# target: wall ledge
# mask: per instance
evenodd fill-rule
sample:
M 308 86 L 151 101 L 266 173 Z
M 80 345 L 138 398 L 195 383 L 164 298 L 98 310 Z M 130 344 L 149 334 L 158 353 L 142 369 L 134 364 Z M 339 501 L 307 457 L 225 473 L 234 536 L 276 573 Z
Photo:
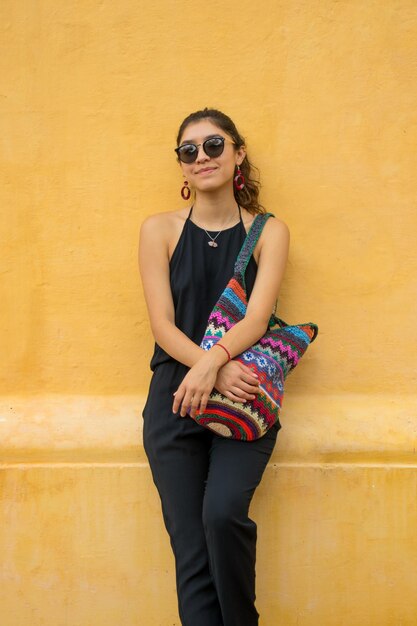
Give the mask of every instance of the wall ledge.
M 33 396 L 1 396 L 0 401 L 0 463 L 50 462 L 55 463 L 142 463 L 147 461 L 142 442 L 142 412 L 145 400 L 144 395 L 80 395 L 46 394 Z M 285 395 L 280 420 L 282 425 L 271 463 L 286 464 L 320 463 L 373 464 L 399 463 L 413 466 L 417 459 L 417 394 L 402 395 L 345 393 L 314 395 L 293 393 Z

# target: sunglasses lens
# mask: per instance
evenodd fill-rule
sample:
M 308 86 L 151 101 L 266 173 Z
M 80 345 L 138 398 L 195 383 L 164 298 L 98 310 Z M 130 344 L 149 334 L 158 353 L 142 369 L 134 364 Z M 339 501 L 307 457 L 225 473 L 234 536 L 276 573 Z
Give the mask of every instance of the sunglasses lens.
M 221 155 L 224 149 L 224 142 L 223 138 L 218 137 L 214 137 L 209 139 L 204 142 L 204 149 L 207 155 L 211 157 L 217 157 Z
M 185 163 L 191 163 L 195 161 L 197 156 L 198 150 L 196 146 L 192 144 L 187 144 L 179 147 L 178 153 L 180 160 Z

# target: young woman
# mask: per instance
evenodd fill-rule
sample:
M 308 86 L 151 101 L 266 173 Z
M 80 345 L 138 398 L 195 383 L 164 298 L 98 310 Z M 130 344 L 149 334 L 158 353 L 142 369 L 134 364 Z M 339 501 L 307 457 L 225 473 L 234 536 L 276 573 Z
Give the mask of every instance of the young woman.
M 218 345 L 205 352 L 200 346 L 211 310 L 231 277 L 239 251 L 256 214 L 265 212 L 258 200 L 259 184 L 254 180 L 244 141 L 230 118 L 218 110 L 208 108 L 191 114 L 183 121 L 178 132 L 176 153 L 184 180 L 181 194 L 187 199 L 191 189 L 194 195 L 187 208 L 155 214 L 145 219 L 141 227 L 139 247 L 139 266 L 155 344 L 150 366 L 153 374 L 144 411 L 144 446 L 161 500 L 164 519 L 175 557 L 179 614 L 183 626 L 256 626 L 259 616 L 255 604 L 256 525 L 248 516 L 250 502 L 273 450 L 280 427 L 279 422 L 257 441 L 245 442 L 224 438 L 197 424 L 191 417 L 205 409 L 209 395 L 214 387 L 230 399 L 243 402 L 254 398 L 258 390 L 258 381 L 250 369 L 233 359 L 263 336 L 279 292 L 288 256 L 289 232 L 285 223 L 276 217 L 267 220 L 244 275 L 249 299 L 245 318 L 229 330 Z

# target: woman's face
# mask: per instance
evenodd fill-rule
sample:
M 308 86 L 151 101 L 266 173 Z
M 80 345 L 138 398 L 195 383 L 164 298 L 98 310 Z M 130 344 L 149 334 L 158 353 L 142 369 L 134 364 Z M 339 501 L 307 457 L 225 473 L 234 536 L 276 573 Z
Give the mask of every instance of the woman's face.
M 243 161 L 246 153 L 244 147 L 237 149 L 230 136 L 212 122 L 208 120 L 202 120 L 198 122 L 189 124 L 185 129 L 179 145 L 190 143 L 199 145 L 197 158 L 192 164 L 180 163 L 185 178 L 189 183 L 190 187 L 196 190 L 207 191 L 214 190 L 231 183 L 235 173 L 235 167 Z M 213 136 L 220 136 L 226 139 L 223 152 L 219 157 L 210 157 L 204 151 L 202 144 L 206 139 Z

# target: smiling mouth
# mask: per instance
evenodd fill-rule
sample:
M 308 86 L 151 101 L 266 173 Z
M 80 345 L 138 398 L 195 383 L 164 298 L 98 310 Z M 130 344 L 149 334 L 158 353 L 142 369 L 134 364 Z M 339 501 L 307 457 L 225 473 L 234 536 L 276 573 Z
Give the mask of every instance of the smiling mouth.
M 203 173 L 214 171 L 215 171 L 216 168 L 204 168 L 206 169 L 199 170 L 198 174 Z

